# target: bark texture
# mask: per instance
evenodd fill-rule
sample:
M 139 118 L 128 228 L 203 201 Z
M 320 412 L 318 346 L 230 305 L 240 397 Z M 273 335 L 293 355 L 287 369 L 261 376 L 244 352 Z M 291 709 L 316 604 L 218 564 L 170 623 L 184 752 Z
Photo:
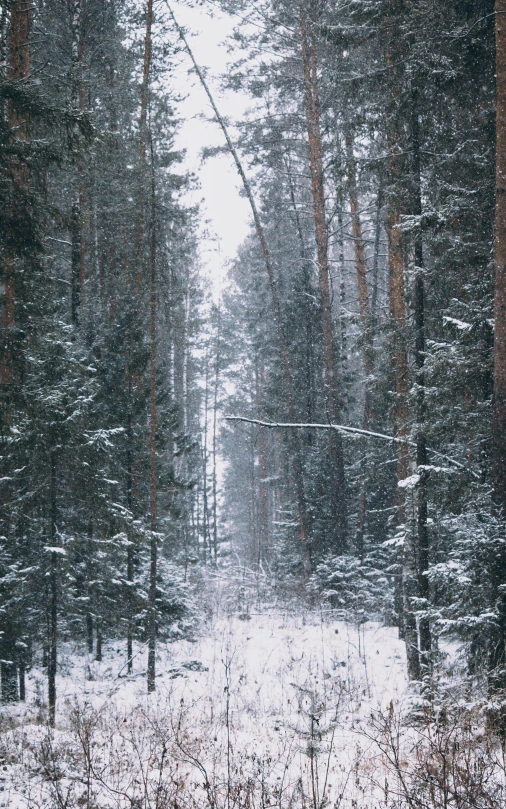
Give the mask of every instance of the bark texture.
M 417 545 L 416 553 L 417 561 L 418 597 L 428 606 L 429 602 L 429 582 L 428 578 L 429 558 L 428 510 L 427 491 L 428 476 L 427 463 L 425 384 L 425 293 L 422 231 L 420 223 L 415 239 L 414 251 L 415 267 L 415 275 L 413 300 L 415 335 L 414 355 L 416 378 L 416 416 L 417 420 L 416 449 L 416 459 L 419 481 L 417 488 L 417 511 L 416 515 Z M 420 135 L 417 92 L 414 88 L 412 96 L 412 139 L 413 161 L 413 214 L 421 219 L 422 211 L 420 145 Z M 421 673 L 427 673 L 430 668 L 431 636 L 429 618 L 425 614 L 419 621 L 420 661 L 422 669 Z
M 151 228 L 150 251 L 150 527 L 151 531 L 150 554 L 149 603 L 148 632 L 148 662 L 147 683 L 148 693 L 155 690 L 156 664 L 157 610 L 156 600 L 157 596 L 157 557 L 158 553 L 157 522 L 158 476 L 157 465 L 157 352 L 156 331 L 156 308 L 157 302 L 156 281 L 156 198 L 153 149 L 151 149 Z
M 495 241 L 494 346 L 494 378 L 492 432 L 494 501 L 499 514 L 506 518 L 506 0 L 495 0 L 496 69 L 496 170 Z M 491 639 L 489 666 L 489 688 L 492 694 L 503 693 L 506 686 L 506 597 L 502 589 L 506 567 L 506 553 L 502 548 L 493 563 L 491 573 L 491 582 L 495 592 L 498 615 L 495 630 Z M 506 719 L 504 709 L 500 709 L 500 715 L 493 718 L 500 726 L 502 734 L 506 735 Z
M 312 23 L 301 9 L 300 25 L 301 33 L 301 47 L 305 94 L 306 119 L 316 245 L 322 326 L 324 357 L 325 389 L 327 417 L 333 423 L 340 423 L 340 394 L 336 350 L 333 331 L 326 213 L 323 162 L 323 154 L 320 117 L 320 106 L 318 90 L 316 48 Z M 333 475 L 331 483 L 331 502 L 335 524 L 334 551 L 343 552 L 347 546 L 347 521 L 344 455 L 341 435 L 331 430 L 329 437 L 330 441 L 330 453 Z
M 494 388 L 493 411 L 493 452 L 495 501 L 498 508 L 506 515 L 506 0 L 496 0 L 496 176 L 495 235 L 495 286 L 494 309 Z
M 83 217 L 84 191 L 83 184 L 83 167 L 82 160 L 79 160 L 77 170 L 77 185 L 72 206 L 72 250 L 71 263 L 72 267 L 71 276 L 71 315 L 73 324 L 78 326 L 81 303 L 84 299 L 85 273 L 85 247 Z M 81 0 L 74 0 L 72 12 L 72 65 L 73 103 L 80 111 L 84 110 L 85 104 L 85 96 L 83 80 L 84 42 L 82 27 L 82 7 Z
M 57 661 L 58 621 L 58 553 L 52 550 L 50 565 L 50 584 L 49 627 L 48 685 L 48 701 L 49 723 L 51 727 L 55 727 L 56 707 L 56 683 Z M 56 546 L 57 530 L 57 466 L 56 453 L 53 449 L 51 454 L 50 485 L 50 539 L 52 548 Z
M 0 386 L 10 386 L 14 379 L 14 355 L 16 280 L 16 210 L 10 208 L 10 232 L 4 233 L 3 290 L 3 300 L 1 321 L 3 342 L 2 359 L 0 365 Z M 26 82 L 30 76 L 31 61 L 30 50 L 31 28 L 31 4 L 26 0 L 14 0 L 11 7 L 9 46 L 9 64 L 8 73 L 10 81 L 19 82 Z M 29 137 L 29 123 L 26 115 L 19 112 L 13 102 L 9 101 L 7 109 L 8 124 L 13 137 L 20 141 L 27 141 Z M 22 197 L 22 191 L 27 181 L 27 167 L 14 160 L 12 167 L 12 198 L 15 203 L 17 197 Z

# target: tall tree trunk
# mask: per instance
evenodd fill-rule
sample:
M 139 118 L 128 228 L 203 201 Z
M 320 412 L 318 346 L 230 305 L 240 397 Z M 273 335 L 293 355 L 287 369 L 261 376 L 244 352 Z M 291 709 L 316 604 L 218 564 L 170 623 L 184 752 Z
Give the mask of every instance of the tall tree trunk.
M 496 191 L 495 214 L 495 283 L 494 306 L 494 380 L 492 434 L 494 502 L 498 513 L 506 520 L 506 0 L 495 0 L 496 88 Z M 494 563 L 492 574 L 498 612 L 497 628 L 492 638 L 489 666 L 490 670 L 490 689 L 493 693 L 506 688 L 506 594 L 498 587 L 503 584 L 506 571 L 506 554 L 503 550 Z M 500 720 L 504 726 L 504 717 Z
M 496 196 L 495 219 L 495 286 L 494 309 L 494 388 L 493 411 L 493 450 L 494 492 L 497 508 L 506 515 L 506 0 L 496 0 L 496 110 Z
M 218 554 L 218 524 L 217 520 L 218 510 L 217 464 L 217 422 L 218 400 L 219 384 L 221 365 L 221 307 L 219 303 L 217 318 L 217 326 L 215 356 L 215 371 L 214 390 L 213 413 L 212 450 L 213 463 L 212 480 L 212 488 L 213 500 L 212 504 L 213 524 L 213 549 L 214 563 L 217 564 Z
M 90 585 L 93 577 L 92 572 L 93 548 L 93 524 L 90 519 L 88 527 L 87 546 L 86 573 L 87 596 L 88 600 L 87 604 L 86 619 L 87 646 L 89 655 L 93 653 L 93 591 Z
M 393 411 L 396 438 L 406 439 L 408 435 L 408 359 L 406 343 L 406 313 L 404 271 L 405 265 L 397 198 L 390 199 L 387 220 L 390 316 L 393 324 L 393 359 L 395 382 L 395 393 Z M 413 542 L 405 533 L 404 545 L 398 551 L 398 568 L 395 591 L 396 611 L 398 615 L 400 635 L 405 640 L 407 653 L 408 675 L 411 680 L 420 680 L 420 663 L 416 622 L 410 600 L 416 593 L 415 573 L 416 569 Z M 409 450 L 407 445 L 399 443 L 397 447 L 397 482 L 407 479 L 409 471 Z M 407 518 L 405 488 L 397 487 L 397 526 L 405 526 Z M 397 181 L 399 172 L 398 159 L 394 154 L 391 164 L 392 179 Z
M 378 179 L 378 185 L 376 202 L 375 228 L 373 266 L 372 271 L 373 283 L 371 303 L 371 319 L 373 328 L 377 325 L 377 309 L 379 280 L 379 254 L 381 242 L 381 234 L 383 222 L 383 218 L 382 213 L 383 209 L 384 189 L 384 178 L 381 170 Z
M 284 166 L 289 185 L 290 200 L 294 216 L 298 240 L 303 279 L 302 284 L 302 290 L 304 298 L 305 353 L 304 362 L 306 397 L 305 420 L 310 423 L 315 419 L 315 344 L 314 319 L 317 309 L 311 303 L 314 297 L 314 292 L 311 281 L 312 262 L 307 253 L 302 225 L 297 202 L 295 185 L 291 168 L 289 162 L 285 159 Z M 306 441 L 312 444 L 313 436 L 310 430 Z
M 79 159 L 77 169 L 77 186 L 72 207 L 72 249 L 71 272 L 71 315 L 73 324 L 78 326 L 80 309 L 84 296 L 85 270 L 83 207 L 84 195 L 83 180 L 84 168 L 82 159 Z M 72 67 L 73 103 L 81 111 L 85 109 L 85 96 L 83 80 L 84 40 L 82 29 L 82 0 L 74 0 L 72 12 Z
M 375 368 L 372 334 L 372 324 L 371 309 L 367 277 L 367 267 L 357 184 L 353 137 L 350 127 L 346 126 L 344 131 L 350 204 L 353 243 L 360 315 L 362 327 L 362 338 L 363 342 L 362 355 L 365 378 L 365 384 L 364 407 L 362 425 L 364 429 L 368 429 L 371 416 L 371 401 L 370 380 Z M 364 549 L 364 538 L 367 504 L 367 475 L 362 483 L 359 497 L 357 535 L 356 543 L 359 556 L 363 559 Z
M 136 296 L 140 300 L 143 284 L 143 265 L 142 256 L 144 252 L 144 245 L 146 225 L 146 218 L 145 211 L 148 200 L 145 188 L 146 164 L 146 159 L 148 140 L 148 129 L 147 122 L 149 99 L 149 91 L 152 55 L 153 0 L 147 0 L 146 9 L 146 24 L 144 44 L 143 67 L 143 72 L 141 88 L 139 126 L 139 141 L 140 145 L 139 162 L 139 217 L 137 225 L 134 250 L 135 271 L 135 284 Z
M 323 158 L 317 76 L 316 49 L 312 24 L 301 9 L 300 23 L 301 33 L 301 47 L 305 94 L 306 118 L 315 232 L 323 339 L 325 392 L 327 416 L 330 422 L 340 423 L 341 418 L 339 379 L 333 330 L 328 249 L 327 220 L 326 222 Z M 330 431 L 329 446 L 332 469 L 331 494 L 333 517 L 335 521 L 334 540 L 334 549 L 338 552 L 343 552 L 347 546 L 347 520 L 344 453 L 341 435 L 336 431 Z
M 157 519 L 158 480 L 157 461 L 157 361 L 156 324 L 157 297 L 156 290 L 156 200 L 154 154 L 151 141 L 151 223 L 150 256 L 150 528 L 151 532 L 150 555 L 149 600 L 148 627 L 148 657 L 147 688 L 149 694 L 155 690 L 156 665 L 157 609 L 156 603 L 157 595 L 157 556 L 158 552 Z
M 409 211 L 404 185 L 405 175 L 410 173 L 404 165 L 403 152 L 408 152 L 403 137 L 403 124 L 399 112 L 399 90 L 406 81 L 404 65 L 407 57 L 407 43 L 400 28 L 400 23 L 406 10 L 404 0 L 393 0 L 386 24 L 385 37 L 387 41 L 386 60 L 391 72 L 392 102 L 393 109 L 388 130 L 388 143 L 390 155 L 387 226 L 388 248 L 389 304 L 393 328 L 393 366 L 395 381 L 395 393 L 393 411 L 396 438 L 406 439 L 408 435 L 408 393 L 409 389 L 406 326 L 405 278 L 405 253 L 401 229 L 401 215 Z M 418 682 L 421 673 L 418 634 L 412 600 L 418 594 L 416 539 L 407 528 L 407 514 L 406 489 L 397 487 L 397 527 L 404 532 L 404 540 L 397 556 L 398 569 L 395 592 L 396 608 L 399 619 L 399 633 L 406 643 L 408 678 Z M 405 480 L 409 473 L 409 452 L 407 444 L 398 443 L 397 448 L 397 483 Z
M 237 151 L 230 137 L 226 124 L 219 111 L 201 69 L 196 61 L 183 30 L 179 25 L 168 3 L 169 12 L 193 64 L 202 85 L 208 97 L 217 120 L 223 132 L 229 150 L 233 158 L 251 208 L 256 232 L 260 245 L 271 293 L 274 317 L 283 372 L 284 391 L 287 402 L 287 410 L 290 421 L 296 420 L 294 385 L 289 352 L 284 331 L 280 296 L 271 256 L 258 210 L 253 195 L 251 186 L 246 175 Z M 301 446 L 299 436 L 295 434 L 288 439 L 291 446 L 293 474 L 296 492 L 299 526 L 299 547 L 305 574 L 309 575 L 311 568 L 311 542 L 304 484 L 304 477 Z
M 204 401 L 203 436 L 202 459 L 202 483 L 203 505 L 203 558 L 204 564 L 207 564 L 208 559 L 211 555 L 209 524 L 210 526 L 209 513 L 208 482 L 208 452 L 209 388 L 209 343 L 206 347 L 205 360 L 205 378 Z
M 371 336 L 371 311 L 369 291 L 367 279 L 367 267 L 358 193 L 353 138 L 350 128 L 347 126 L 344 131 L 346 151 L 352 232 L 360 316 L 364 333 L 363 363 L 365 373 L 367 377 L 374 372 L 374 360 Z M 366 404 L 364 410 L 364 429 L 367 429 L 369 418 L 368 386 L 366 384 Z
M 339 189 L 337 190 L 339 195 L 337 212 L 338 230 L 338 255 L 339 277 L 339 319 L 341 346 L 340 355 L 340 375 L 342 379 L 346 379 L 348 372 L 348 346 L 346 300 L 346 268 L 345 255 L 344 232 L 344 220 L 343 213 L 344 201 Z M 346 408 L 347 403 L 343 395 L 343 407 Z
M 131 675 L 133 667 L 133 647 L 134 611 L 133 586 L 134 582 L 134 540 L 133 519 L 134 515 L 133 492 L 133 444 L 132 413 L 129 411 L 127 422 L 127 450 L 126 454 L 127 478 L 127 506 L 129 513 L 129 522 L 127 538 L 126 581 L 127 639 L 127 673 Z M 127 370 L 128 382 L 128 398 L 131 405 L 132 387 L 131 374 Z
M 58 607 L 58 554 L 54 549 L 51 553 L 50 572 L 50 603 L 49 630 L 50 634 L 49 642 L 48 677 L 48 699 L 49 723 L 51 727 L 55 727 L 56 705 L 56 687 L 57 653 Z M 57 468 L 56 451 L 52 449 L 50 461 L 50 528 L 51 548 L 56 547 L 57 501 Z
M 429 581 L 428 577 L 429 559 L 429 549 L 427 487 L 428 480 L 426 435 L 425 430 L 426 409 L 425 402 L 425 299 L 423 249 L 421 223 L 416 232 L 414 249 L 415 271 L 413 304 L 414 312 L 415 336 L 414 356 L 416 375 L 416 415 L 417 419 L 416 458 L 419 480 L 417 487 L 417 557 L 418 595 L 424 602 L 427 609 L 429 605 Z M 412 103 L 413 186 L 414 192 L 413 214 L 420 219 L 422 212 L 420 146 L 420 137 L 417 90 L 413 88 Z M 419 620 L 420 654 L 420 661 L 423 668 L 422 674 L 428 672 L 430 665 L 431 637 L 429 618 L 425 616 Z
M 14 378 L 14 353 L 16 278 L 16 251 L 8 241 L 16 239 L 17 233 L 6 233 L 3 267 L 3 301 L 1 322 L 3 341 L 0 368 L 0 386 L 6 386 L 5 390 L 7 397 Z M 27 0 L 13 0 L 10 15 L 9 60 L 8 76 L 11 81 L 19 83 L 27 81 L 30 77 L 31 61 L 31 3 Z M 26 115 L 18 112 L 13 102 L 9 101 L 7 114 L 9 127 L 15 139 L 26 142 L 29 137 L 28 121 Z M 12 194 L 13 200 L 17 195 L 16 190 L 21 191 L 27 182 L 27 168 L 14 160 L 12 167 Z M 12 226 L 13 231 L 17 228 L 14 220 Z
M 270 526 L 269 519 L 269 488 L 266 479 L 268 475 L 268 439 L 266 430 L 260 429 L 256 437 L 256 441 L 251 442 L 255 451 L 258 468 L 257 487 L 256 529 L 257 535 L 257 547 L 254 561 L 257 569 L 261 568 L 263 562 L 267 560 L 269 553 Z M 257 412 L 261 412 L 263 404 L 263 391 L 265 374 L 262 362 L 257 353 L 255 360 L 255 402 Z M 253 463 L 253 473 L 255 468 Z

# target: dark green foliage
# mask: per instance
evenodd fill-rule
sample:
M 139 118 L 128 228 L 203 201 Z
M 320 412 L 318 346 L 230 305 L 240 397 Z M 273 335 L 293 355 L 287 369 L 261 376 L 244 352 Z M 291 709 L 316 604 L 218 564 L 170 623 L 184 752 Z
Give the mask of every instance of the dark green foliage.
M 140 170 L 139 97 L 136 79 L 141 49 L 125 47 L 125 34 L 135 23 L 126 4 L 81 2 L 79 64 L 76 60 L 72 5 L 53 0 L 33 10 L 32 80 L 22 84 L 0 77 L 0 106 L 28 119 L 27 138 L 18 139 L 5 114 L 0 115 L 0 223 L 2 268 L 9 261 L 15 272 L 14 330 L 3 329 L 1 363 L 13 361 L 13 382 L 1 385 L 0 600 L 0 648 L 3 699 L 18 697 L 16 678 L 34 659 L 47 665 L 51 636 L 51 606 L 56 597 L 58 643 L 66 638 L 100 656 L 102 642 L 112 637 L 145 640 L 146 593 L 149 570 L 149 313 L 147 290 L 150 217 L 157 234 L 157 271 L 159 287 L 157 306 L 157 438 L 161 563 L 158 609 L 159 637 L 169 637 L 172 625 L 186 626 L 192 614 L 191 591 L 182 584 L 176 561 L 185 557 L 187 510 L 192 508 L 193 484 L 198 472 L 192 452 L 198 427 L 199 398 L 188 402 L 194 383 L 193 357 L 187 359 L 185 390 L 175 390 L 172 364 L 190 352 L 199 287 L 195 272 L 194 212 L 183 209 L 179 196 L 186 183 L 173 142 L 177 122 L 167 97 L 152 93 L 150 120 L 156 188 L 155 211 L 148 207 L 146 177 Z

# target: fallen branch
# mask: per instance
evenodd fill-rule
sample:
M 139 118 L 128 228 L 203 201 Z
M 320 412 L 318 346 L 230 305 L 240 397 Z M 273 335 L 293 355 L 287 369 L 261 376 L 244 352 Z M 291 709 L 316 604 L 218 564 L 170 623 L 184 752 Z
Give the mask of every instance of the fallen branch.
M 368 430 L 341 425 L 328 423 L 293 423 L 271 422 L 240 416 L 224 416 L 225 421 L 236 421 L 249 423 L 268 428 L 289 429 L 303 429 L 334 430 L 343 434 L 348 434 L 373 438 L 393 443 L 416 448 L 417 443 L 406 438 L 392 436 Z M 427 450 L 437 457 L 445 460 L 459 469 L 468 472 L 475 480 L 480 480 L 480 476 L 463 464 L 455 460 L 448 456 L 428 447 Z

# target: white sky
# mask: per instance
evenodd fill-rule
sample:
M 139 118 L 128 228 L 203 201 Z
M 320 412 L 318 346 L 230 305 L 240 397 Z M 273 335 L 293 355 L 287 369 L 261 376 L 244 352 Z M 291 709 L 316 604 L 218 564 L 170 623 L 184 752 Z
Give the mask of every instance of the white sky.
M 217 289 L 226 271 L 226 263 L 235 256 L 238 247 L 247 235 L 251 219 L 249 204 L 239 193 L 241 185 L 232 157 L 227 153 L 201 161 L 201 150 L 205 147 L 223 146 L 224 140 L 223 133 L 215 120 L 202 120 L 201 115 L 211 118 L 212 112 L 208 99 L 196 75 L 191 72 L 192 65 L 188 56 L 182 55 L 174 76 L 175 90 L 188 97 L 179 105 L 178 114 L 184 120 L 176 141 L 176 148 L 185 149 L 187 154 L 184 167 L 196 173 L 201 188 L 191 196 L 191 202 L 200 201 L 203 222 L 200 242 L 202 263 L 213 280 L 213 287 Z M 221 114 L 233 120 L 239 119 L 246 111 L 249 100 L 240 94 L 220 89 L 221 75 L 226 73 L 228 64 L 232 59 L 224 43 L 225 38 L 232 32 L 233 23 L 230 17 L 217 13 L 210 16 L 206 7 L 190 8 L 179 2 L 173 2 L 172 6 L 179 23 L 185 26 L 189 43 L 200 66 L 208 69 L 206 76 Z

